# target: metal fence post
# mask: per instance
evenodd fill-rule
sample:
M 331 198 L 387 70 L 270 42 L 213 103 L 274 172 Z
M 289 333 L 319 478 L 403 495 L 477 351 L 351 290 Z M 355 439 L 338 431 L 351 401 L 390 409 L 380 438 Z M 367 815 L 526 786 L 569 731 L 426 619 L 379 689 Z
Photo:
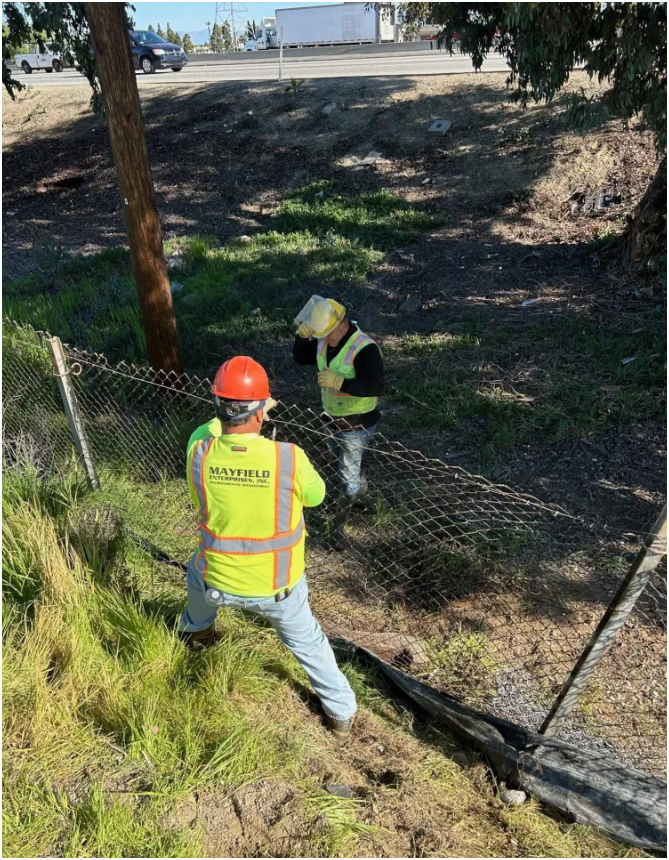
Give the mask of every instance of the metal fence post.
M 100 483 L 96 471 L 91 451 L 81 418 L 75 392 L 70 377 L 70 373 L 61 341 L 58 337 L 47 338 L 47 345 L 54 369 L 74 445 L 80 457 L 92 488 L 99 489 Z
M 665 505 L 630 567 L 621 585 L 552 706 L 539 731 L 543 736 L 552 737 L 558 734 L 586 686 L 589 679 L 617 632 L 625 622 L 648 583 L 651 574 L 667 551 L 667 509 Z
M 283 35 L 284 29 L 282 25 L 280 28 L 280 35 L 279 58 L 279 83 L 283 80 L 282 74 L 283 70 Z

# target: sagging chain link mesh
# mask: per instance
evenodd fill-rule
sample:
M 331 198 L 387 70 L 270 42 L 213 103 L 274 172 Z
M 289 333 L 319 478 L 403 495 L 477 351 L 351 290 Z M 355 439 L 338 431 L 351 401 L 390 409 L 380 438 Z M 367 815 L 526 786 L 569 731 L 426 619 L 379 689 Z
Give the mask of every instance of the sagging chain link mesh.
M 327 483 L 326 501 L 319 508 L 307 510 L 307 567 L 313 608 L 327 633 L 352 640 L 467 703 L 537 730 L 624 576 L 625 568 L 601 563 L 601 537 L 561 509 L 413 451 L 377 432 L 363 460 L 368 489 L 363 504 L 351 512 L 343 551 L 334 551 L 332 538 L 339 481 L 328 445 L 329 432 L 318 414 L 295 405 L 278 404 L 262 432 L 301 445 Z M 186 376 L 168 382 L 149 368 L 109 363 L 103 356 L 67 347 L 66 353 L 84 426 L 101 482 L 100 500 L 115 506 L 133 532 L 179 562 L 186 563 L 197 542 L 195 515 L 185 482 L 185 448 L 192 430 L 212 416 L 210 381 Z M 561 736 L 575 745 L 608 754 L 653 773 L 666 774 L 666 567 L 661 566 L 600 665 Z M 47 335 L 6 323 L 3 335 L 4 379 L 4 463 L 10 465 L 27 456 L 46 472 L 72 458 L 72 444 L 45 344 Z

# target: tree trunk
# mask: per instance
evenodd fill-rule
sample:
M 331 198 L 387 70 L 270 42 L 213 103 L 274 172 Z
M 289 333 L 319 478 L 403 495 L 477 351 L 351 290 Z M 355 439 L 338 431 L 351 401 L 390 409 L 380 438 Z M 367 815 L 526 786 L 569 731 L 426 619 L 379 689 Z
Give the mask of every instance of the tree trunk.
M 637 267 L 647 267 L 658 257 L 666 253 L 667 166 L 666 153 L 653 180 L 635 210 L 634 217 L 627 231 L 626 242 L 630 264 Z
M 91 33 L 118 180 L 122 206 L 150 363 L 154 369 L 179 375 L 183 372 L 179 356 L 177 330 L 163 248 L 161 231 L 149 163 L 139 97 L 128 37 L 128 23 L 123 2 L 87 2 L 84 6 Z

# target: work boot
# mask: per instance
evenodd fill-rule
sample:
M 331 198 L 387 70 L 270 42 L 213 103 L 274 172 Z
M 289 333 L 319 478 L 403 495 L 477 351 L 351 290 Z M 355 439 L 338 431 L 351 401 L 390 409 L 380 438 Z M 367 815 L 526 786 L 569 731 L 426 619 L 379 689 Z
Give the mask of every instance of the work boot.
M 324 722 L 327 729 L 338 739 L 344 739 L 349 738 L 354 718 L 352 717 L 348 719 L 340 719 L 324 714 Z
M 186 646 L 193 650 L 198 650 L 215 644 L 216 639 L 215 632 L 215 624 L 213 623 L 208 627 L 201 631 L 187 632 L 179 631 L 179 635 Z
M 337 500 L 336 504 L 334 522 L 334 532 L 332 542 L 333 548 L 337 551 L 345 550 L 347 542 L 344 530 L 349 518 L 351 510 L 355 497 L 342 494 Z

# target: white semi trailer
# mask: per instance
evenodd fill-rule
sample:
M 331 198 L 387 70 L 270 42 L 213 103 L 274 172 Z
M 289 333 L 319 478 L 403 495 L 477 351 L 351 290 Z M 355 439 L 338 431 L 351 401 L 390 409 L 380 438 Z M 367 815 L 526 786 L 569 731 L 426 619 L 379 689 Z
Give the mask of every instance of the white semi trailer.
M 263 18 L 255 38 L 246 42 L 244 51 L 256 51 L 279 47 L 283 27 L 283 47 L 301 47 L 393 42 L 395 37 L 394 14 L 391 6 L 372 5 L 361 2 L 277 9 L 274 18 Z

